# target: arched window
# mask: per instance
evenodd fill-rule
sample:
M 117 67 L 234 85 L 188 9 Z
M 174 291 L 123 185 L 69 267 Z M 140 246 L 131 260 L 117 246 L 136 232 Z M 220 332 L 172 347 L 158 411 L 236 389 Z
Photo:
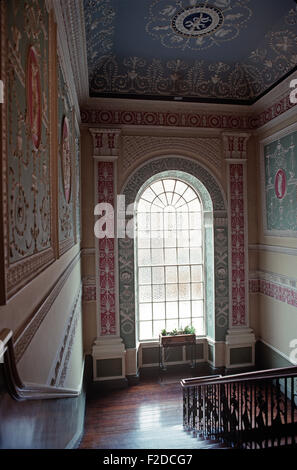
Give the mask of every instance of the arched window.
M 176 178 L 164 177 L 153 182 L 143 190 L 139 197 L 136 208 L 136 232 L 137 236 L 136 255 L 137 300 L 138 314 L 138 341 L 157 339 L 163 328 L 169 331 L 182 328 L 193 325 L 197 335 L 205 335 L 205 319 L 204 292 L 205 288 L 204 273 L 203 210 L 200 198 L 196 191 L 187 183 Z

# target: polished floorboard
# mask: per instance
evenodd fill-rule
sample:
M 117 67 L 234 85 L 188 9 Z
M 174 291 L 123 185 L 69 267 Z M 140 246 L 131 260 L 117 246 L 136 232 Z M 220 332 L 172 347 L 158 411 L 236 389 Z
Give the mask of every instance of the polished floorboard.
M 183 418 L 182 390 L 179 383 L 180 379 L 192 376 L 192 372 L 188 368 L 183 371 L 166 372 L 159 375 L 141 377 L 140 383 L 122 390 L 102 391 L 90 394 L 87 399 L 84 435 L 80 444 L 80 449 L 192 449 L 221 447 L 212 441 L 201 441 L 190 433 L 185 432 L 182 425 Z M 210 371 L 201 369 L 199 375 L 208 375 Z

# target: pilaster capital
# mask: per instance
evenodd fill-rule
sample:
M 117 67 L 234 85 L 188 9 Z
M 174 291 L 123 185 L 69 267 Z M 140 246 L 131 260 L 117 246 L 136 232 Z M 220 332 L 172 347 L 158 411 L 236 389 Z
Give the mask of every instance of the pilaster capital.
M 121 129 L 107 128 L 90 128 L 89 131 L 91 133 L 93 140 L 93 154 L 94 158 L 99 158 L 103 160 L 105 156 L 108 159 L 117 159 L 120 153 L 120 141 Z
M 251 134 L 247 133 L 231 132 L 226 132 L 222 134 L 224 154 L 227 160 L 235 160 L 233 159 L 245 160 L 247 156 L 247 143 L 249 138 Z

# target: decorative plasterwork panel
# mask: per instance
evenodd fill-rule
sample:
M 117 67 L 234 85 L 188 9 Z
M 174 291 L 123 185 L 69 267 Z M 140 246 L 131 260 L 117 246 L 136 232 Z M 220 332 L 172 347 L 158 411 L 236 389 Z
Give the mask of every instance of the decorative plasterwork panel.
M 149 179 L 158 174 L 165 174 L 179 171 L 198 182 L 200 186 L 206 188 L 212 202 L 214 213 L 214 273 L 210 277 L 215 278 L 215 297 L 214 301 L 215 311 L 215 319 L 208 316 L 207 325 L 210 334 L 214 336 L 217 340 L 224 339 L 229 317 L 228 270 L 228 232 L 226 206 L 222 192 L 212 175 L 195 161 L 173 156 L 167 156 L 150 161 L 136 170 L 129 178 L 121 192 L 125 195 L 127 205 L 134 202 L 140 189 Z M 134 239 L 126 237 L 118 240 L 119 278 L 119 294 L 120 326 L 121 336 L 125 342 L 126 348 L 134 348 L 136 343 L 135 322 L 135 283 L 134 260 Z M 126 224 L 132 216 L 127 215 Z M 209 311 L 212 306 L 208 305 Z
M 99 2 L 84 0 L 85 19 L 90 91 L 91 96 L 134 96 L 147 95 L 151 97 L 187 97 L 191 99 L 198 98 L 252 102 L 296 67 L 296 32 L 297 12 L 296 5 L 288 0 L 277 2 L 250 0 L 214 0 L 210 3 L 191 0 L 154 0 L 143 2 L 131 0 L 127 15 L 127 7 L 120 0 L 103 0 Z
M 52 231 L 52 200 L 50 176 L 51 172 L 50 122 L 49 101 L 51 54 L 50 49 L 50 39 L 53 32 L 45 2 L 19 0 L 9 8 L 5 8 L 6 2 L 1 2 L 1 16 L 6 23 L 7 39 L 7 49 L 2 51 L 6 74 L 5 101 L 6 106 L 3 110 L 7 134 L 2 133 L 2 161 L 3 219 L 7 225 L 4 241 L 6 277 L 6 298 L 16 292 L 54 259 Z
M 291 306 L 297 307 L 297 279 L 290 278 L 286 276 L 275 273 L 263 271 L 256 272 L 250 273 L 249 286 L 249 291 L 251 294 L 256 293 L 260 293 L 275 299 L 276 300 L 286 303 Z
M 295 125 L 289 129 L 270 138 L 267 142 L 262 144 L 261 166 L 264 221 L 264 235 L 277 236 L 297 237 L 297 201 L 296 197 L 297 185 L 297 126 Z
M 168 155 L 168 150 L 178 152 L 183 155 L 189 154 L 192 155 L 196 155 L 200 160 L 208 163 L 213 166 L 216 170 L 220 171 L 222 166 L 221 145 L 221 139 L 213 137 L 215 138 L 167 137 L 139 136 L 123 136 L 123 153 L 124 157 L 119 162 L 119 167 L 125 172 L 139 160 L 145 157 L 145 155 L 166 152 Z

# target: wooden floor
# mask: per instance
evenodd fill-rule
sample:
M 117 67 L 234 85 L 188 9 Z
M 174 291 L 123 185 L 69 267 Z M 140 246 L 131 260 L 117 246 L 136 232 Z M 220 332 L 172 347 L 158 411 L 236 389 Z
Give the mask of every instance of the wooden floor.
M 190 377 L 192 372 L 188 369 L 182 373 L 174 372 L 163 373 L 161 378 L 157 375 L 152 377 L 142 377 L 139 384 L 122 390 L 103 392 L 91 395 L 87 399 L 85 426 L 85 432 L 80 445 L 80 449 L 188 449 L 220 447 L 212 441 L 200 441 L 183 430 L 182 390 L 179 382 L 180 378 Z M 201 370 L 199 375 L 206 375 L 206 371 Z

